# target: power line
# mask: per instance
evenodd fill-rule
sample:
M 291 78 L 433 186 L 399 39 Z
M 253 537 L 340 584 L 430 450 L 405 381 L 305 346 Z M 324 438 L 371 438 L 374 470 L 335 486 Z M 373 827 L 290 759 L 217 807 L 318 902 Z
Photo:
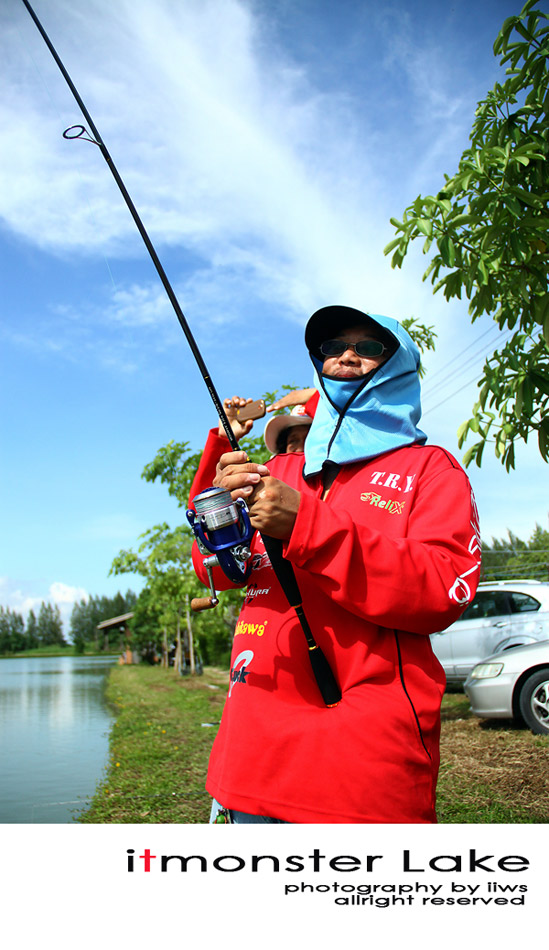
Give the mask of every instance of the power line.
M 485 555 L 491 554 L 489 555 L 500 557 L 522 557 L 528 555 L 545 556 L 549 556 L 549 550 L 545 549 L 531 549 L 527 548 L 521 549 L 514 549 L 510 548 L 501 550 L 493 549 L 488 545 L 482 549 Z
M 430 382 L 442 373 L 446 371 L 446 369 L 459 359 L 470 350 L 472 346 L 476 345 L 481 340 L 489 334 L 493 333 L 495 327 L 491 326 L 474 341 L 470 343 L 462 350 L 453 357 L 449 362 L 445 364 L 428 377 L 427 381 Z M 493 339 L 495 341 L 501 331 L 498 330 Z M 492 340 L 489 341 L 491 344 Z
M 472 354 L 464 365 L 469 366 L 477 357 L 481 356 L 486 357 L 492 348 L 492 344 L 496 342 L 506 343 L 510 339 L 515 330 L 512 330 L 502 337 L 500 331 L 488 341 L 490 345 L 487 350 L 484 345 L 477 350 Z M 472 344 L 464 350 L 461 354 L 442 367 L 434 374 L 432 378 L 427 378 L 425 387 L 423 391 L 425 395 L 431 395 L 431 388 L 438 390 L 438 384 L 432 387 L 430 385 L 435 377 L 446 370 L 457 359 L 469 350 L 474 345 Z M 463 371 L 464 366 L 462 365 L 447 375 L 443 386 L 447 383 L 455 376 Z
M 432 391 L 427 387 L 426 397 L 433 396 L 442 388 L 443 389 L 458 373 L 462 372 L 465 367 L 470 365 L 477 356 L 483 353 L 486 357 L 488 351 L 483 348 L 475 352 L 467 362 L 464 367 L 459 368 L 449 375 L 446 380 L 442 385 L 435 386 Z M 452 393 L 437 403 L 424 410 L 423 415 L 424 416 L 438 408 L 478 380 L 478 369 L 474 376 Z M 507 342 L 515 331 L 510 331 L 500 342 Z M 441 373 L 445 368 L 455 361 L 456 358 L 436 372 Z M 494 337 L 491 342 L 495 342 L 498 337 Z M 468 346 L 462 353 L 467 352 Z
M 471 379 L 457 390 L 435 405 L 424 411 L 423 410 L 422 417 L 426 416 L 428 413 L 433 411 L 439 408 L 470 385 L 477 380 L 478 373 L 474 375 Z

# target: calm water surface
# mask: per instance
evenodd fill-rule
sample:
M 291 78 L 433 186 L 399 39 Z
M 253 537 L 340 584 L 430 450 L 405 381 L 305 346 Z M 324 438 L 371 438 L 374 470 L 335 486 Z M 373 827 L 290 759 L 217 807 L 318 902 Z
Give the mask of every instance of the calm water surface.
M 0 823 L 70 823 L 85 807 L 103 773 L 108 757 L 108 735 L 113 718 L 104 698 L 105 676 L 116 658 L 83 657 L 25 658 L 0 660 Z

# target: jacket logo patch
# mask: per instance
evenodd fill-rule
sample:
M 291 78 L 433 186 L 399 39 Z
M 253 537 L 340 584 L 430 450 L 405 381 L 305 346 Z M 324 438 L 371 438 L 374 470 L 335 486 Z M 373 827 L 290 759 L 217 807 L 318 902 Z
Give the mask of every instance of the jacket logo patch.
M 236 626 L 235 635 L 247 634 L 256 635 L 260 637 L 264 635 L 268 621 L 264 621 L 263 623 L 256 623 L 239 621 Z
M 235 659 L 230 672 L 230 685 L 228 693 L 229 698 L 236 683 L 246 684 L 246 677 L 249 672 L 247 668 L 255 656 L 252 650 L 244 650 Z
M 271 566 L 271 562 L 266 552 L 261 554 L 257 553 L 253 555 L 251 568 L 256 571 Z
M 405 501 L 398 501 L 391 499 L 384 499 L 381 495 L 374 492 L 365 492 L 360 495 L 361 500 L 379 508 L 387 510 L 389 513 L 401 515 L 406 503 Z
M 393 489 L 399 492 L 408 493 L 413 490 L 416 474 L 404 476 L 406 482 L 403 482 L 403 478 L 401 474 L 382 471 L 376 471 L 372 475 L 369 483 Z
M 243 603 L 246 605 L 252 602 L 254 598 L 261 596 L 266 596 L 270 591 L 270 587 L 261 589 L 252 585 L 248 589 Z

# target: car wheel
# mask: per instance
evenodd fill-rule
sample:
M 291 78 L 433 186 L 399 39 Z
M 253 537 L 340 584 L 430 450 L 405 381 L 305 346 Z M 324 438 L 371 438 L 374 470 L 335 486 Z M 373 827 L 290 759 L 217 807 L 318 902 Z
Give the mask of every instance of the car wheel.
M 549 735 L 549 667 L 535 672 L 526 680 L 521 689 L 519 701 L 520 711 L 524 720 L 533 733 L 538 734 Z

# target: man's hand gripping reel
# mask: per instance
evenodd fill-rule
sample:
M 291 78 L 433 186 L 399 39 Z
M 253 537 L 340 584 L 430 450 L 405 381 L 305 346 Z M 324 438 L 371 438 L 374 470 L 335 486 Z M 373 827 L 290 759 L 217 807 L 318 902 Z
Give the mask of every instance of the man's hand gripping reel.
M 245 502 L 241 499 L 233 500 L 229 492 L 221 488 L 211 487 L 198 494 L 193 500 L 196 511 L 192 509 L 186 511 L 187 518 L 196 538 L 199 549 L 202 554 L 208 555 L 203 562 L 207 572 L 211 592 L 209 597 L 195 598 L 191 601 L 191 608 L 196 611 L 215 607 L 218 603 L 212 572 L 213 567 L 219 566 L 232 583 L 241 584 L 247 580 L 251 569 L 249 561 L 251 554 L 249 545 L 255 530 L 251 524 Z

